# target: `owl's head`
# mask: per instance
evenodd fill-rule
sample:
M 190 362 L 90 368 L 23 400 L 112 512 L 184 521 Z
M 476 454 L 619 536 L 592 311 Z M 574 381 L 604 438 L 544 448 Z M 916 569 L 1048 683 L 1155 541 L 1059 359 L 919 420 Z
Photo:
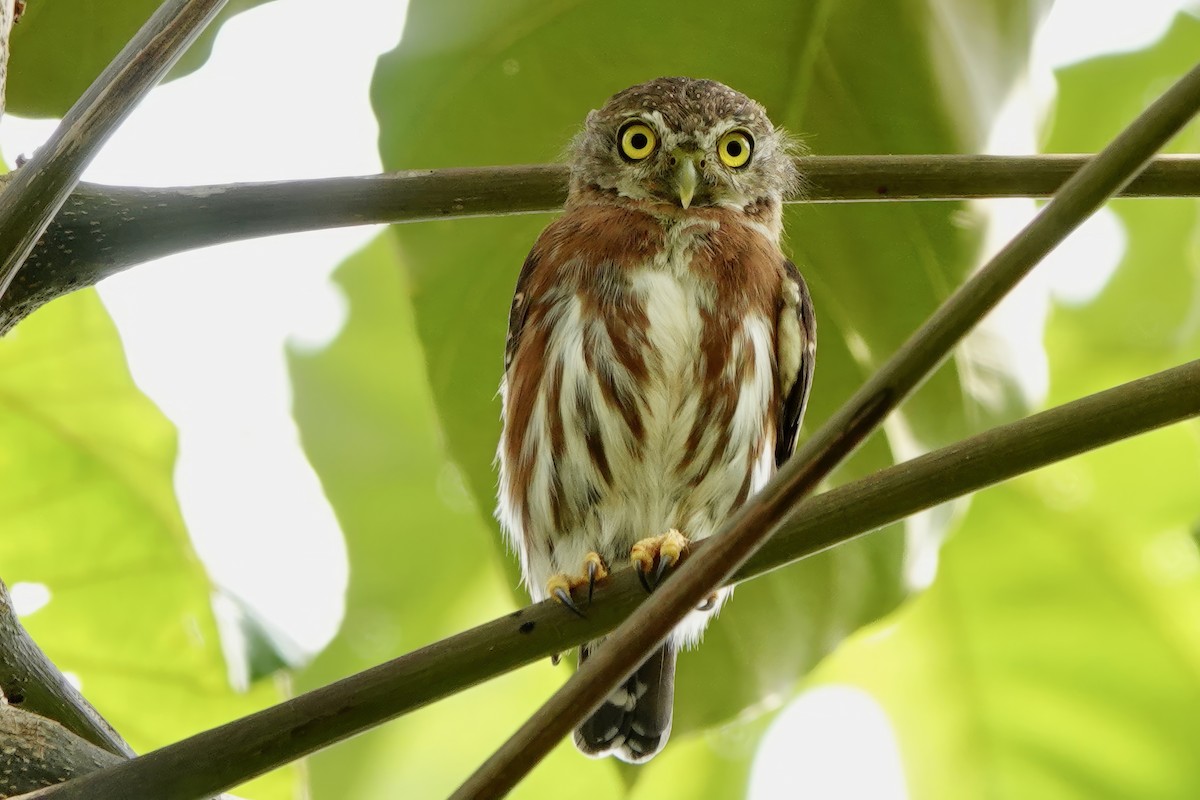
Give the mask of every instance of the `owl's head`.
M 772 124 L 760 104 L 719 82 L 670 76 L 634 86 L 611 97 L 601 109 L 589 113 L 583 130 L 572 145 L 570 194 L 576 196 L 590 189 L 682 208 L 712 206 L 743 209 L 751 205 L 779 208 L 782 200 L 797 187 L 798 177 L 791 157 L 794 148 L 785 133 Z

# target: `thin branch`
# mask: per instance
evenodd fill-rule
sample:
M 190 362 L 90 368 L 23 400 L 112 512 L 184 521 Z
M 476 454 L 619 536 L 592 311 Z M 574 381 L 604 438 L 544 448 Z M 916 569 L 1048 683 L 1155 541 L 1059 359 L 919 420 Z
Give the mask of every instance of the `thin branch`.
M 135 188 L 80 184 L 41 239 L 0 304 L 0 335 L 44 302 L 141 263 L 191 249 L 250 238 L 341 226 L 558 211 L 566 193 L 566 168 L 558 165 L 412 171 L 382 175 L 266 183 L 166 188 Z M 805 202 L 928 200 L 1049 195 L 1085 163 L 1085 157 L 1061 155 L 1026 157 L 946 155 L 905 156 L 809 156 L 796 161 L 808 184 Z M 1200 158 L 1167 156 L 1156 159 L 1122 194 L 1132 197 L 1200 196 Z
M 130 761 L 30 796 L 45 800 L 123 797 L 162 797 L 189 800 L 227 788 L 427 704 L 606 633 L 647 598 L 631 569 L 616 570 L 608 583 L 600 588 L 582 620 L 551 601 L 527 607 L 369 670 Z M 1200 415 L 1200 361 L 1194 361 L 987 432 L 807 500 L 788 515 L 780 531 L 732 577 L 732 582 L 750 579 L 913 514 L 1028 471 L 1125 438 Z M 692 561 L 712 547 L 712 538 L 693 547 Z
M 68 681 L 30 637 L 18 620 L 6 586 L 0 580 L 0 696 L 6 697 L 10 705 L 55 721 L 77 736 L 116 755 L 132 758 L 134 752 L 80 693 Z
M 1050 154 L 1035 156 L 942 155 L 832 156 L 808 156 L 796 160 L 807 182 L 804 202 L 820 203 L 858 201 L 919 200 L 929 201 L 1021 197 L 1050 197 L 1092 157 L 1083 155 Z M 1200 157 L 1167 155 L 1157 157 L 1117 195 L 1127 197 L 1200 196 Z
M 76 185 L 86 165 L 139 101 L 161 78 L 222 7 L 226 0 L 166 0 L 72 107 L 46 143 L 13 176 L 0 197 L 0 299 L 5 294 L 35 244 Z
M 637 609 L 551 698 L 462 785 L 456 798 L 499 797 L 510 791 L 568 733 L 602 703 L 607 694 L 671 633 L 674 627 L 755 552 L 779 526 L 785 515 L 846 457 L 946 358 L 954 346 L 1049 252 L 1114 193 L 1118 191 L 1200 110 L 1200 68 L 1199 64 L 1158 99 L 1097 156 L 1076 172 L 1032 221 L 968 282 L 959 288 L 829 421 L 808 440 L 762 491 L 741 507 L 712 539 L 712 544 L 687 562 L 646 603 Z

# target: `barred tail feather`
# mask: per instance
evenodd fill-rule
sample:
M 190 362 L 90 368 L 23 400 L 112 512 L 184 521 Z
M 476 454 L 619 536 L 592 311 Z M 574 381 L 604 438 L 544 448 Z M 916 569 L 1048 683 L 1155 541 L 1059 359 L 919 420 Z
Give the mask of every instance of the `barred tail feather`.
M 575 744 L 583 754 L 593 757 L 612 755 L 628 763 L 646 762 L 664 747 L 671 731 L 676 648 L 668 641 L 636 669 L 574 733 Z M 593 642 L 581 647 L 580 660 L 581 665 L 600 642 Z

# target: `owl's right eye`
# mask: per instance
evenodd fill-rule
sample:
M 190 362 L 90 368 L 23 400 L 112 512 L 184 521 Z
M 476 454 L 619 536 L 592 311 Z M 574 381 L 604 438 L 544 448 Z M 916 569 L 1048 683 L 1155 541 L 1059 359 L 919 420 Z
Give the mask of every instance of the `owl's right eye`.
M 644 123 L 635 121 L 627 124 L 621 129 L 618 135 L 619 149 L 622 156 L 629 161 L 638 161 L 643 160 L 652 154 L 657 146 L 658 140 L 656 135 L 650 127 Z

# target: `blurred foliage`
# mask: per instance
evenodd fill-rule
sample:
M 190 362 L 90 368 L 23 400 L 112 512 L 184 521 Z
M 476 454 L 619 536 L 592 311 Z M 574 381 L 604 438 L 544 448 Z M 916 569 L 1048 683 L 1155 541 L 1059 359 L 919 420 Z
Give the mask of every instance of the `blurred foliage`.
M 122 0 L 118 2 L 97 2 L 93 0 L 29 0 L 26 9 L 13 29 L 7 82 L 6 111 L 27 117 L 61 117 L 80 96 L 161 4 L 161 0 Z M 208 58 L 217 32 L 225 19 L 269 0 L 231 0 L 173 68 L 167 79 L 183 76 L 199 68 Z
M 818 670 L 821 681 L 854 683 L 874 693 L 893 720 L 914 797 L 1193 798 L 1200 795 L 1200 770 L 1193 745 L 1200 736 L 1200 561 L 1191 533 L 1200 517 L 1200 425 L 1190 422 L 1075 459 L 982 493 L 945 549 L 935 585 L 888 620 L 855 636 Z M 1198 357 L 1200 350 L 1200 207 L 1194 199 L 1113 202 L 1129 244 L 1116 273 L 1093 301 L 1053 311 L 1045 344 L 1051 362 L 1051 405 Z M 1046 149 L 1070 152 L 1096 151 L 1194 62 L 1200 50 L 1200 19 L 1182 14 L 1164 40 L 1143 51 L 1099 58 L 1061 71 L 1060 99 Z M 1169 146 L 1172 151 L 1200 151 L 1200 127 L 1195 122 Z
M 10 588 L 25 583 L 43 584 L 49 592 L 49 603 L 22 620 L 34 639 L 61 669 L 77 677 L 87 698 L 138 752 L 144 752 L 245 715 L 283 698 L 280 688 L 268 680 L 242 695 L 231 690 L 210 602 L 211 586 L 192 550 L 177 507 L 172 482 L 175 430 L 134 386 L 127 370 L 119 337 L 93 291 L 77 292 L 41 309 L 0 342 L 0 564 Z M 245 792 L 258 799 L 294 797 L 299 771 L 291 766 L 248 784 Z
M 625 86 L 663 74 L 703 75 L 724 81 L 763 102 L 772 116 L 822 153 L 973 152 L 981 147 L 995 110 L 1024 65 L 1038 3 L 978 2 L 877 4 L 856 0 L 802 4 L 770 2 L 737 7 L 737 25 L 728 24 L 729 4 L 708 0 L 677 7 L 634 3 L 412 2 L 403 42 L 379 63 L 373 91 L 386 169 L 536 162 L 556 159 L 589 110 Z M 788 212 L 788 247 L 811 284 L 821 327 L 819 363 L 809 425 L 826 418 L 977 263 L 980 221 L 958 204 L 859 205 L 791 208 Z M 507 566 L 510 586 L 516 586 L 515 567 L 490 519 L 496 482 L 492 459 L 499 432 L 499 382 L 508 303 L 519 267 L 547 216 L 439 221 L 396 229 L 413 296 L 416 327 L 449 455 L 460 466 L 477 508 L 493 532 L 490 546 Z M 675 738 L 762 712 L 849 632 L 893 608 L 902 595 L 903 527 L 896 527 L 746 585 L 708 633 L 704 646 L 681 657 Z M 904 426 L 921 447 L 947 442 L 972 430 L 988 413 L 965 394 L 957 365 L 951 362 L 903 409 Z M 835 479 L 843 480 L 892 462 L 887 440 L 876 436 Z M 335 508 L 358 504 L 330 490 Z M 749 743 L 738 754 L 743 769 L 753 748 Z
M 860 685 L 878 699 L 893 721 L 913 798 L 1193 798 L 1200 794 L 1200 766 L 1193 746 L 1200 734 L 1200 561 L 1186 525 L 1198 513 L 1194 499 L 1200 476 L 1200 450 L 1193 430 L 1169 430 L 1127 442 L 982 493 L 973 503 L 960 532 L 944 546 L 938 580 L 888 622 L 861 631 L 816 671 L 817 680 Z M 1161 464 L 1156 480 L 1148 477 L 1147 463 Z

